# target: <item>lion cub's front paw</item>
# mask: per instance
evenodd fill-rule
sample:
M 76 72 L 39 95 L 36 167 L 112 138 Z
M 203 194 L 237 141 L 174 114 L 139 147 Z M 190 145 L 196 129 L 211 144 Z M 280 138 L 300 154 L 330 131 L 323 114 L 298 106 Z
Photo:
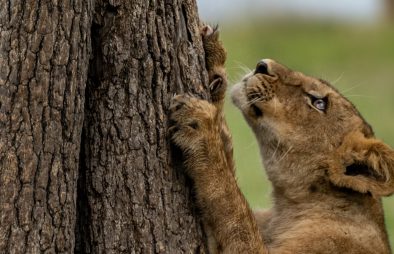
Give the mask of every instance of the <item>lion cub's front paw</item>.
M 217 27 L 213 28 L 207 25 L 206 25 L 201 28 L 201 34 L 203 41 L 204 48 L 206 61 L 206 67 L 208 71 L 210 86 L 209 86 L 212 99 L 214 103 L 224 100 L 225 93 L 227 86 L 227 78 L 224 66 L 226 59 L 226 52 L 221 41 L 219 39 L 219 32 Z
M 215 125 L 216 108 L 207 101 L 203 100 L 187 95 L 177 95 L 173 97 L 170 107 L 170 122 L 171 120 L 169 131 L 172 141 L 185 152 L 189 153 L 199 149 L 208 135 L 214 131 Z
M 212 69 L 213 67 L 218 66 L 224 66 L 226 59 L 227 55 L 222 43 L 219 38 L 219 31 L 217 26 L 213 28 L 208 25 L 206 25 L 201 28 L 201 34 L 203 42 L 204 49 L 206 57 L 206 63 L 208 71 Z

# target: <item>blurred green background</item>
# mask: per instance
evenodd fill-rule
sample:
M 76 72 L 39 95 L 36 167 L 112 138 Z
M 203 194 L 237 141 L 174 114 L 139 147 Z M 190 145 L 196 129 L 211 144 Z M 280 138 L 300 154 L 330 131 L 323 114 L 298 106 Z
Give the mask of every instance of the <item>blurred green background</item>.
M 304 16 L 300 18 L 297 14 L 291 18 L 285 18 L 277 15 L 270 18 L 262 18 L 251 16 L 231 21 L 228 17 L 222 22 L 213 18 L 212 22 L 219 22 L 223 42 L 228 52 L 227 69 L 231 85 L 235 83 L 245 74 L 254 67 L 258 60 L 265 58 L 271 58 L 286 65 L 292 69 L 300 71 L 312 76 L 322 78 L 332 83 L 348 98 L 353 102 L 365 118 L 373 127 L 377 137 L 394 148 L 394 23 L 384 22 L 380 19 L 372 18 L 365 23 L 359 20 L 317 19 L 311 20 Z M 228 96 L 226 108 L 226 116 L 233 135 L 238 181 L 243 192 L 253 208 L 269 207 L 271 186 L 262 167 L 257 144 L 253 135 L 239 111 L 232 105 Z M 384 198 L 386 222 L 392 247 L 394 248 L 394 197 Z

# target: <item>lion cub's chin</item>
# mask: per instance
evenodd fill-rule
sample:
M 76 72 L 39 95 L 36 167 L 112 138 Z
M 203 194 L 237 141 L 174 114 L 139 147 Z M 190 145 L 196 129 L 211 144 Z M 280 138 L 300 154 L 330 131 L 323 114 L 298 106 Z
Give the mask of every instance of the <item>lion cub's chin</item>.
M 254 72 L 252 71 L 243 77 L 241 81 L 233 86 L 230 93 L 233 104 L 240 109 L 244 114 L 246 110 L 247 110 L 249 106 L 246 94 L 245 93 L 245 86 L 249 78 L 253 76 Z
M 245 83 L 242 81 L 233 86 L 231 90 L 231 97 L 233 104 L 243 112 L 244 110 L 247 106 L 247 98 L 245 94 L 244 89 Z

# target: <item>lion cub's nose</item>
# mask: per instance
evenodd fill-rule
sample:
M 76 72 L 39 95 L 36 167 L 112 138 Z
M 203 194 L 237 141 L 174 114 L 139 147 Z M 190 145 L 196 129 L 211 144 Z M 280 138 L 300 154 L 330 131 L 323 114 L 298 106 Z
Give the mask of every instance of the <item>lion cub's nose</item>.
M 255 74 L 264 74 L 269 75 L 268 70 L 268 65 L 265 60 L 262 60 L 258 62 L 255 70 Z

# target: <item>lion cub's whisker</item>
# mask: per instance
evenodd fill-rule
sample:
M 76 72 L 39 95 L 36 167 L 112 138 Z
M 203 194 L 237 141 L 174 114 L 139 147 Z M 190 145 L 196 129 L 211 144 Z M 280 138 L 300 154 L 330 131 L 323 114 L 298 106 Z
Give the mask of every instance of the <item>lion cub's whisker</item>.
M 341 91 L 339 92 L 345 96 L 346 96 L 346 93 L 351 91 L 356 88 L 360 86 L 362 84 L 358 84 L 356 85 L 355 85 L 351 87 L 346 89 L 346 90 Z
M 278 138 L 277 144 L 275 149 L 274 152 L 269 160 L 270 162 L 273 161 L 278 150 L 280 145 L 280 138 Z
M 358 94 L 354 94 L 352 95 L 346 95 L 346 97 L 356 97 L 371 98 L 377 98 L 374 96 L 364 95 Z
M 342 72 L 339 76 L 338 78 L 331 82 L 333 85 L 337 84 L 342 78 L 344 74 L 344 72 Z
M 289 148 L 279 160 L 278 162 L 280 162 L 284 159 L 285 159 L 287 155 L 288 155 L 291 150 L 292 148 L 293 150 L 293 146 L 290 146 Z

